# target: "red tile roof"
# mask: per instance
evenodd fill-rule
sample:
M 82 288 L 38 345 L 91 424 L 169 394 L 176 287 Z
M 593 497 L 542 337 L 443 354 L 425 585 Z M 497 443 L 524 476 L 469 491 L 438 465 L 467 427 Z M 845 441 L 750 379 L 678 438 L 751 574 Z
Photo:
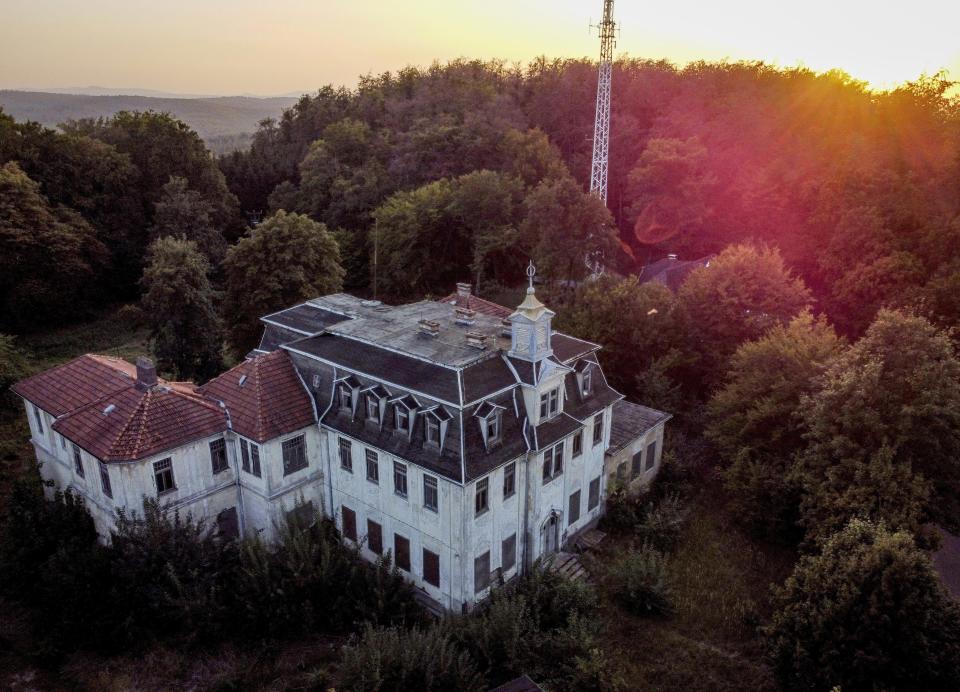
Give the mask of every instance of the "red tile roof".
M 55 430 L 104 462 L 139 460 L 227 430 L 227 416 L 218 404 L 200 395 L 193 386 L 180 383 L 161 383 L 145 390 L 132 383 L 58 419 L 52 426 Z
M 477 313 L 504 318 L 509 317 L 513 312 L 513 310 L 471 294 L 467 296 L 462 296 L 457 293 L 453 293 L 441 299 L 438 302 L 450 304 L 476 311 Z
M 255 356 L 212 380 L 201 388 L 202 393 L 211 398 L 224 402 L 230 414 L 233 429 L 243 436 L 258 442 L 262 442 L 316 423 L 313 402 L 286 351 L 278 350 L 267 354 Z
M 97 400 L 109 393 L 132 384 L 135 379 L 135 366 L 119 359 L 87 354 L 17 383 L 11 388 L 15 393 L 55 416 L 59 416 Z

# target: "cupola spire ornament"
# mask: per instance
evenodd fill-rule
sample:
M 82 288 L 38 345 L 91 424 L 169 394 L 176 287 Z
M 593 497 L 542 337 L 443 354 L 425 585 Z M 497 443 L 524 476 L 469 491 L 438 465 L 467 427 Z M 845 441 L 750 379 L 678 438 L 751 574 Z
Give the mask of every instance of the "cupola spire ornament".
M 551 355 L 551 321 L 554 314 L 535 295 L 534 279 L 537 270 L 531 259 L 526 269 L 529 285 L 524 299 L 513 314 L 508 318 L 511 323 L 512 346 L 509 355 L 529 360 L 536 361 Z

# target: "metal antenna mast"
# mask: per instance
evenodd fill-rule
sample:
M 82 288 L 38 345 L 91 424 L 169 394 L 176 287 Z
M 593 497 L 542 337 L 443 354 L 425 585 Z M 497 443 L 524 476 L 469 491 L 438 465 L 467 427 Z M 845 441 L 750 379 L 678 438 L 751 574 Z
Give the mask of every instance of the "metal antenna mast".
M 612 71 L 613 50 L 615 46 L 616 24 L 613 19 L 613 0 L 604 0 L 603 18 L 598 27 L 601 45 L 597 93 L 590 191 L 606 202 L 607 198 L 607 183 Z

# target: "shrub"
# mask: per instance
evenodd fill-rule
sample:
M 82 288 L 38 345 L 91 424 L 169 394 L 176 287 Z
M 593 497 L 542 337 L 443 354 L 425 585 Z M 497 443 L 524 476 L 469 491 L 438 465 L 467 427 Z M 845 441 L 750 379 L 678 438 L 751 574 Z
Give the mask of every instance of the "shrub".
M 609 576 L 616 596 L 629 610 L 640 615 L 668 615 L 673 611 L 671 583 L 664 555 L 646 542 L 639 550 L 631 551 L 621 558 L 612 568 Z
M 339 675 L 341 688 L 348 690 L 376 690 L 380 692 L 415 690 L 444 692 L 448 690 L 479 691 L 487 688 L 471 655 L 457 646 L 447 627 L 436 625 L 425 630 L 418 629 L 404 630 L 397 628 L 378 629 L 367 624 L 362 635 L 353 639 L 343 650 Z
M 626 532 L 634 529 L 641 514 L 641 509 L 638 499 L 630 495 L 624 485 L 618 482 L 611 488 L 606 501 L 606 510 L 602 520 L 604 530 L 618 532 Z
M 662 498 L 655 504 L 649 503 L 642 519 L 637 526 L 637 533 L 645 543 L 648 543 L 661 552 L 668 552 L 673 550 L 679 542 L 687 516 L 687 512 L 676 493 Z

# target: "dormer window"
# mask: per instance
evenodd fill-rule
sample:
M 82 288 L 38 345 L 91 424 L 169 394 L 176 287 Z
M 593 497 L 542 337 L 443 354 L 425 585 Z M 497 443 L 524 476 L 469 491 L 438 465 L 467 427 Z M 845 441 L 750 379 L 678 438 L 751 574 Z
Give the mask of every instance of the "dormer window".
M 502 415 L 505 407 L 485 400 L 478 408 L 474 415 L 478 418 L 481 427 L 481 431 L 486 448 L 489 449 L 501 440 L 502 434 Z
M 405 409 L 401 407 L 396 407 L 396 427 L 398 431 L 405 432 L 409 432 L 409 412 Z
M 338 392 L 340 408 L 350 413 L 351 417 L 355 417 L 359 395 L 360 383 L 356 378 L 351 375 L 338 381 Z
M 404 433 L 410 438 L 414 425 L 416 413 L 421 404 L 411 395 L 405 394 L 390 400 L 394 407 L 394 424 L 396 431 Z
M 440 440 L 439 422 L 432 416 L 425 417 L 425 439 L 427 443 L 439 446 Z
M 583 374 L 581 391 L 584 396 L 588 396 L 592 389 L 592 370 L 588 368 Z
M 424 439 L 427 444 L 438 448 L 442 448 L 445 438 L 449 421 L 453 417 L 442 406 L 434 406 L 423 410 L 424 424 Z
M 540 401 L 540 419 L 545 420 L 553 417 L 559 412 L 560 400 L 560 391 L 558 386 L 541 394 Z
M 592 377 L 595 364 L 589 360 L 583 359 L 578 362 L 574 368 L 578 388 L 581 398 L 588 398 L 592 392 Z
M 368 420 L 379 421 L 379 401 L 374 397 L 367 393 L 366 400 L 366 416 Z
M 340 405 L 342 409 L 352 410 L 352 392 L 350 388 L 341 384 L 340 391 Z
M 364 396 L 364 412 L 366 420 L 382 425 L 384 413 L 386 409 L 386 403 L 389 393 L 382 385 L 377 384 L 367 386 L 360 391 Z

